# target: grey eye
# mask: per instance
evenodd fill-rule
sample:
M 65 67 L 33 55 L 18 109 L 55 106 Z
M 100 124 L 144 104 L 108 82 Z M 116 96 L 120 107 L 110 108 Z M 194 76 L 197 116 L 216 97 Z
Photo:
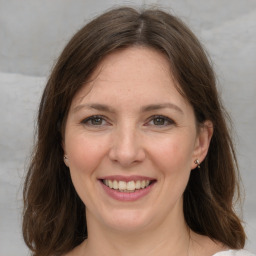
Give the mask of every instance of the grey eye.
M 148 125 L 159 126 L 166 126 L 174 124 L 174 121 L 171 119 L 165 116 L 160 116 L 156 115 L 158 116 L 153 116 L 149 122 Z
M 102 125 L 103 121 L 103 119 L 98 117 L 94 118 L 93 117 L 90 121 L 92 125 Z
M 101 116 L 91 116 L 82 121 L 83 124 L 90 126 L 101 126 L 106 124 L 107 123 L 105 119 Z
M 161 117 L 156 117 L 158 118 L 154 118 L 153 121 L 154 125 L 165 125 L 167 121 L 166 119 Z

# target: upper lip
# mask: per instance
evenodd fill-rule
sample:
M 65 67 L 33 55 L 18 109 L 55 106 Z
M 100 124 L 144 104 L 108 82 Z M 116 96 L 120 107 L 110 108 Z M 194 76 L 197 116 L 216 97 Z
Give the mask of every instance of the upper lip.
M 99 180 L 110 180 L 123 181 L 127 182 L 132 181 L 137 181 L 148 180 L 150 181 L 157 180 L 151 177 L 143 176 L 133 175 L 129 176 L 115 175 L 110 175 L 112 176 L 108 176 L 100 177 Z

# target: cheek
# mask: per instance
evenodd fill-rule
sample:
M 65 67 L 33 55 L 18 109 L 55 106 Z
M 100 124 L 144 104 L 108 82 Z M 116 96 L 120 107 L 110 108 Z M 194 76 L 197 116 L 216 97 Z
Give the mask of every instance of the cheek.
M 94 189 L 97 172 L 96 171 L 98 166 L 100 165 L 104 158 L 106 149 L 106 144 L 104 147 L 104 143 L 99 144 L 95 143 L 95 139 L 83 135 L 75 136 L 76 135 L 68 137 L 67 135 L 66 146 L 66 153 L 69 159 L 69 166 L 71 178 L 76 191 L 81 199 L 85 205 L 93 205 L 94 203 L 93 197 L 90 192 L 96 190 Z
M 192 158 L 194 146 L 193 142 L 190 136 L 183 135 L 179 136 L 169 136 L 163 140 L 159 140 L 154 143 L 154 147 L 151 150 L 151 155 L 154 159 L 154 161 L 162 170 L 171 174 L 175 173 L 177 171 L 190 171 L 190 169 Z
M 105 151 L 104 143 L 98 144 L 100 143 L 96 143 L 96 140 L 87 136 L 79 135 L 81 136 L 73 136 L 69 139 L 67 140 L 68 144 L 67 142 L 66 152 L 69 158 L 71 172 L 75 171 L 76 172 L 81 172 L 81 174 L 85 174 L 92 173 L 97 167 L 100 163 L 103 157 L 104 157 Z

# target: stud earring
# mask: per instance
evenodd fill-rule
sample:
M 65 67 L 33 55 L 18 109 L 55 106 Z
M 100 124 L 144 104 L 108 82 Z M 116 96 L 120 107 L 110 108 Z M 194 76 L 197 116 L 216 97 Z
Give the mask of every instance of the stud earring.
M 197 163 L 197 168 L 200 169 L 200 162 L 197 158 L 194 162 L 196 165 Z
M 65 154 L 63 158 L 64 160 L 64 162 L 67 167 L 69 167 L 68 162 L 68 158 Z

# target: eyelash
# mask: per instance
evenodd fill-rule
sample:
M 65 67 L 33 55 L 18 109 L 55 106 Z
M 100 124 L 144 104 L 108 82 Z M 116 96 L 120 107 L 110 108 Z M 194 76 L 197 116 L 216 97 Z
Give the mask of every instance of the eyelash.
M 104 119 L 107 119 L 103 116 L 99 115 L 92 115 L 94 116 L 90 116 L 82 121 L 83 124 L 90 126 L 102 126 L 102 124 L 98 125 L 97 124 L 93 124 L 92 125 L 92 121 L 96 121 L 94 120 L 99 119 L 103 122 L 103 121 L 108 122 Z M 90 121 L 91 123 L 89 123 Z
M 150 124 L 149 123 L 153 121 L 154 123 L 154 120 L 159 119 L 163 120 L 165 124 L 156 125 L 155 123 L 151 125 L 156 126 L 158 126 L 163 127 L 175 124 L 175 122 L 171 119 L 165 116 L 159 115 L 155 115 L 151 117 L 150 116 L 149 122 L 146 123 L 146 126 Z
M 155 116 L 151 116 L 146 123 L 145 126 L 154 125 L 152 126 L 166 127 L 164 126 L 174 125 L 175 123 L 173 120 L 165 116 L 159 115 L 153 115 Z M 100 127 L 104 125 L 104 124 L 101 123 L 104 122 L 109 123 L 106 121 L 106 117 L 105 117 L 101 115 L 92 115 L 94 116 L 90 116 L 83 120 L 81 123 L 89 126 L 96 126 Z M 152 124 L 149 123 L 155 120 L 157 119 L 160 119 L 165 123 L 158 125 L 154 123 Z M 96 119 L 100 119 L 101 124 L 93 124 L 92 122 L 96 120 Z

